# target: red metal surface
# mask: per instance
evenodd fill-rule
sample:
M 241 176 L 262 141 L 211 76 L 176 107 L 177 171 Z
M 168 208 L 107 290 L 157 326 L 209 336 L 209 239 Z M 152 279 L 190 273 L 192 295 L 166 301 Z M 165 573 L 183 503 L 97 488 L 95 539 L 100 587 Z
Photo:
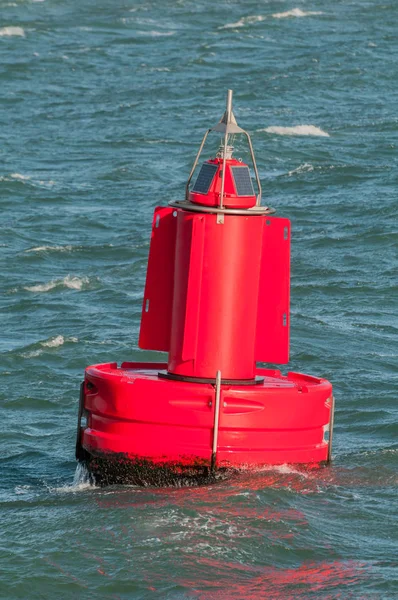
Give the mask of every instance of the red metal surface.
M 247 167 L 246 164 L 236 159 L 232 158 L 226 160 L 226 162 L 223 203 L 224 207 L 233 208 L 250 208 L 256 205 L 256 195 L 242 196 L 238 196 L 231 171 L 231 167 Z M 191 191 L 189 195 L 190 201 L 197 204 L 213 207 L 220 205 L 221 183 L 221 179 L 223 164 L 223 158 L 214 158 L 205 162 L 217 165 L 218 169 L 206 194 Z
M 221 369 L 224 379 L 253 379 L 255 362 L 288 363 L 289 354 L 290 223 L 288 219 L 260 216 L 225 216 L 223 225 L 218 223 L 216 215 L 191 213 L 186 211 L 157 207 L 154 215 L 139 342 L 140 348 L 169 352 L 169 371 L 179 375 L 214 378 L 217 370 Z
M 212 449 L 215 391 L 213 385 L 171 381 L 159 378 L 157 372 L 166 368 L 165 363 L 123 363 L 120 368 L 114 363 L 87 367 L 85 381 L 84 408 L 89 421 L 82 433 L 82 445 L 90 454 L 107 455 L 114 453 L 151 460 L 157 464 L 173 461 L 179 464 L 210 463 Z M 257 369 L 256 374 L 265 377 L 263 385 L 243 386 L 222 385 L 221 390 L 221 404 L 218 455 L 218 466 L 246 467 L 270 464 L 322 462 L 327 460 L 328 444 L 324 439 L 324 430 L 330 420 L 332 385 L 325 380 L 295 373 L 283 376 L 277 370 Z
M 257 332 L 255 354 L 256 361 L 281 364 L 286 364 L 289 360 L 289 338 L 290 316 L 289 312 L 290 288 L 290 220 L 283 218 L 266 216 L 261 254 L 260 283 L 257 318 Z
M 176 238 L 176 210 L 169 207 L 156 207 L 153 219 L 151 240 L 142 312 L 141 325 L 139 339 L 139 348 L 169 352 L 170 332 L 173 296 L 174 268 L 174 261 Z
M 168 365 L 169 371 L 175 374 L 193 377 L 215 378 L 217 370 L 221 370 L 223 379 L 253 379 L 255 370 L 255 348 L 261 248 L 265 216 L 224 216 L 223 224 L 217 223 L 217 215 L 194 213 L 178 210 L 176 255 L 170 350 Z

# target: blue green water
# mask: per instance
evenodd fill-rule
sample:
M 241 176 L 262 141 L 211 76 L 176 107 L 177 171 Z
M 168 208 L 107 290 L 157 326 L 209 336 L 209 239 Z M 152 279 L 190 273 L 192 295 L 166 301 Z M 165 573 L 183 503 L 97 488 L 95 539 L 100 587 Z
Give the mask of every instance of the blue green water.
M 390 0 L 173 1 L 95 0 L 46 1 L 0 0 L 0 200 L 1 204 L 0 527 L 0 599 L 231 599 L 398 599 L 397 289 L 397 156 L 398 4 Z M 79 383 L 86 365 L 99 362 L 161 358 L 158 354 L 138 351 L 137 340 L 153 207 L 183 197 L 185 180 L 203 132 L 222 116 L 227 88 L 233 88 L 237 121 L 252 133 L 266 202 L 293 221 L 291 369 L 329 378 L 335 384 L 336 412 L 333 466 L 306 474 L 286 465 L 201 489 L 95 488 L 75 469 L 74 448 Z

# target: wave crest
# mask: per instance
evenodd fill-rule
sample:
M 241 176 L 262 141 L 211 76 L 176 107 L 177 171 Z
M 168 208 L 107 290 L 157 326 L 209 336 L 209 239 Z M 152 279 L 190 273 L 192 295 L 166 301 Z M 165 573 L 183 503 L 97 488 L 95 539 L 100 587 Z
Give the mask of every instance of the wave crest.
M 291 127 L 275 126 L 271 126 L 264 129 L 257 130 L 261 132 L 272 133 L 279 135 L 293 135 L 310 136 L 327 137 L 331 137 L 328 133 L 317 127 L 313 125 L 300 125 Z
M 25 286 L 24 290 L 36 293 L 41 292 L 46 292 L 58 287 L 64 287 L 80 291 L 85 286 L 89 284 L 89 277 L 84 277 L 80 278 L 78 277 L 68 275 L 62 279 L 58 279 L 52 280 L 44 284 L 39 284 L 31 286 Z
M 218 28 L 219 30 L 226 29 L 233 29 L 243 27 L 248 24 L 257 23 L 255 22 L 260 22 L 266 19 L 266 17 L 261 15 L 254 15 L 252 16 L 242 17 L 240 20 L 234 23 L 228 23 Z
M 311 172 L 314 170 L 314 166 L 309 163 L 305 163 L 287 173 L 289 177 L 294 175 L 303 173 L 307 172 Z
M 57 336 L 51 338 L 46 341 L 41 343 L 42 346 L 51 348 L 58 347 L 62 345 L 66 342 L 69 342 L 74 343 L 78 342 L 78 338 L 76 337 L 71 337 L 65 338 L 61 335 L 57 335 Z
M 69 252 L 73 250 L 73 245 L 57 246 L 43 245 L 45 246 L 41 246 L 30 248 L 24 251 L 25 253 L 40 252 L 52 251 L 63 252 Z
M 0 37 L 9 37 L 14 36 L 25 37 L 25 32 L 23 28 L 22 27 L 14 26 L 7 26 L 9 27 L 4 27 L 0 29 Z
M 41 355 L 45 352 L 44 348 L 57 348 L 67 343 L 76 343 L 80 340 L 76 337 L 65 337 L 62 335 L 57 335 L 37 344 L 34 345 L 32 349 L 21 353 L 21 356 L 28 359 L 37 357 Z M 41 348 L 34 347 L 34 346 L 41 345 Z M 29 347 L 32 348 L 32 346 Z
M 271 16 L 274 18 L 278 18 L 278 19 L 282 18 L 297 17 L 302 17 L 315 15 L 319 15 L 324 14 L 320 11 L 304 11 L 299 8 L 295 8 L 281 13 L 276 13 Z

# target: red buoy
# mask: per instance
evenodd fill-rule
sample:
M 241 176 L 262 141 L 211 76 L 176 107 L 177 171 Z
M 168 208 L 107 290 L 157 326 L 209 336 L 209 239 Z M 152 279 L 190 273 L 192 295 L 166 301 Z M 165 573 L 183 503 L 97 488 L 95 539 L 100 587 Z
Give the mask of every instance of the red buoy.
M 172 202 L 166 207 L 156 207 L 154 215 L 139 339 L 139 348 L 169 353 L 167 363 L 111 363 L 87 367 L 81 390 L 76 456 L 83 460 L 99 482 L 163 485 L 206 482 L 229 471 L 287 463 L 318 464 L 330 461 L 334 404 L 331 384 L 326 380 L 297 373 L 282 375 L 279 370 L 258 367 L 257 363 L 287 364 L 289 354 L 290 221 L 274 215 L 275 210 L 261 205 L 261 188 L 250 136 L 238 126 L 232 111 L 232 94 L 229 90 L 226 111 L 220 122 L 205 134 L 187 183 L 185 200 Z M 258 189 L 255 193 L 248 165 L 232 157 L 232 137 L 239 133 L 247 137 Z M 207 136 L 212 131 L 220 132 L 224 138 L 217 156 L 203 162 L 192 188 L 191 181 Z

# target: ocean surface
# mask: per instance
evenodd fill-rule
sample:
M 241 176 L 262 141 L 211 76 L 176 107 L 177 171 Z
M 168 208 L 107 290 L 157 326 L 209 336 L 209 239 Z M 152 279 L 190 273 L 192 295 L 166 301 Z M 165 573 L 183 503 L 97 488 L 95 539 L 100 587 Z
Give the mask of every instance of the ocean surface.
M 391 0 L 218 0 L 109 1 L 101 0 L 0 0 L 0 292 L 0 599 L 115 599 L 221 600 L 238 599 L 305 600 L 387 600 L 398 598 L 398 427 L 397 423 L 398 243 L 397 193 L 398 175 L 398 2 Z M 329 378 L 333 382 L 336 400 L 333 465 L 309 472 L 284 465 L 201 488 L 181 489 L 100 488 L 91 485 L 74 460 L 78 394 L 85 366 L 100 362 L 162 358 L 160 354 L 138 351 L 137 341 L 153 208 L 184 196 L 184 184 L 203 133 L 223 115 L 227 88 L 234 89 L 234 110 L 239 123 L 251 133 L 263 185 L 264 202 L 292 221 L 291 361 L 287 368 Z

